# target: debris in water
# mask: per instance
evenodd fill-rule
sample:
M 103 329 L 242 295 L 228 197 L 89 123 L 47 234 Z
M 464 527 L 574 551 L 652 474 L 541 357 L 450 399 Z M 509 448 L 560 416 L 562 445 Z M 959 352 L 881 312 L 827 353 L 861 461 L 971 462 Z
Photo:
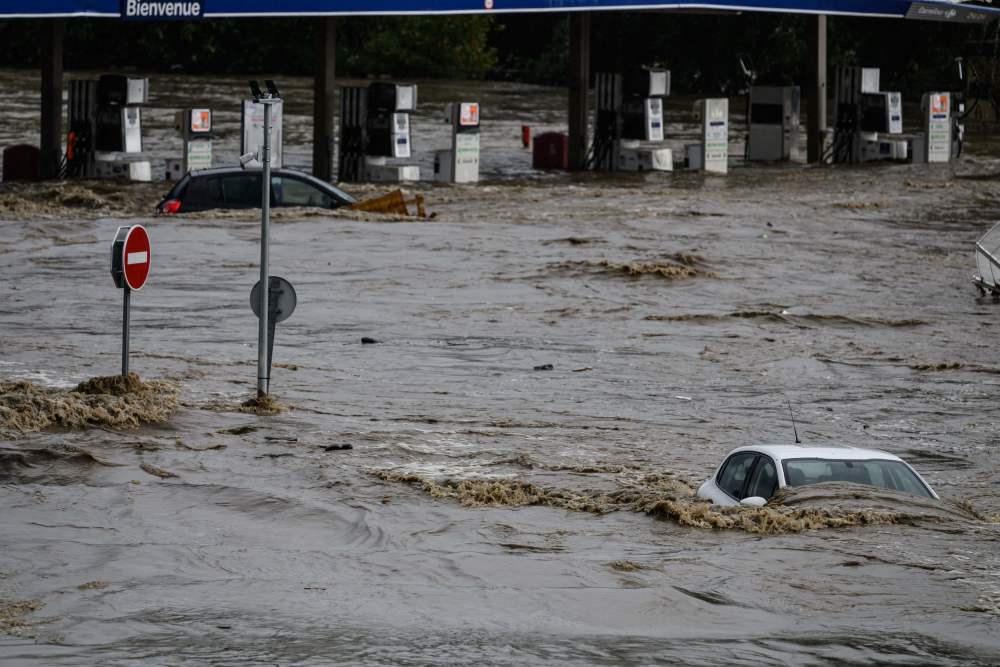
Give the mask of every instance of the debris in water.
M 415 217 L 428 218 L 424 205 L 424 199 L 422 195 L 417 195 L 411 200 L 407 201 L 402 191 L 397 189 L 385 195 L 358 202 L 349 206 L 349 209 L 357 211 L 390 214 L 405 216 L 411 216 L 407 204 L 414 204 L 416 210 Z
M 827 528 L 951 521 L 956 517 L 948 512 L 922 511 L 906 512 L 887 509 L 828 507 L 784 507 L 779 497 L 767 506 L 758 508 L 713 506 L 706 500 L 696 498 L 694 486 L 672 474 L 653 474 L 622 482 L 622 489 L 611 492 L 583 491 L 540 487 L 532 483 L 508 478 L 446 479 L 435 480 L 417 474 L 375 469 L 372 474 L 385 481 L 404 483 L 420 489 L 435 498 L 456 500 L 467 507 L 500 506 L 512 507 L 545 506 L 567 510 L 602 514 L 619 511 L 641 512 L 655 518 L 671 520 L 682 526 L 707 529 L 740 530 L 751 533 L 775 535 Z
M 100 590 L 108 587 L 109 586 L 108 582 L 97 580 L 80 584 L 77 588 L 80 590 Z
M 701 277 L 710 278 L 718 277 L 716 273 L 699 267 L 703 262 L 701 257 L 694 255 L 678 254 L 673 256 L 673 261 L 645 261 L 615 262 L 610 260 L 590 261 L 567 261 L 556 264 L 551 267 L 557 270 L 577 272 L 600 272 L 615 275 L 623 275 L 630 278 L 639 278 L 645 275 L 651 275 L 670 280 L 688 279 Z
M 178 448 L 194 451 L 200 451 L 198 452 L 214 450 L 224 449 L 228 446 L 222 443 L 218 443 L 202 446 L 196 446 L 187 444 L 180 438 L 175 438 L 175 446 Z
M 151 475 L 161 479 L 178 478 L 179 476 L 174 473 L 154 466 L 148 463 L 143 463 L 139 465 L 141 469 Z
M 638 563 L 628 560 L 617 560 L 619 561 L 614 561 L 608 564 L 609 567 L 614 570 L 620 572 L 633 572 L 650 569 L 654 569 L 649 566 Z
M 0 382 L 0 427 L 23 432 L 33 432 L 52 426 L 71 428 L 84 428 L 88 426 L 100 426 L 114 428 L 136 427 L 145 423 L 159 423 L 167 421 L 178 404 L 178 387 L 175 383 L 159 380 L 144 382 L 134 372 L 126 376 L 97 377 L 81 383 L 72 390 L 43 388 L 26 381 L 7 383 Z
M 0 635 L 7 635 L 19 637 L 35 637 L 32 627 L 46 621 L 30 621 L 22 618 L 43 608 L 43 603 L 38 600 L 13 600 L 0 598 Z
M 256 431 L 260 427 L 253 425 L 244 425 L 225 429 L 221 429 L 215 432 L 222 434 L 243 435 Z
M 254 397 L 242 403 L 239 409 L 240 412 L 251 413 L 263 416 L 268 416 L 277 415 L 286 409 L 268 394 L 260 397 Z
M 373 338 L 369 337 L 362 337 L 361 342 L 363 345 L 377 344 L 380 342 L 379 341 Z
M 339 451 L 352 450 L 354 445 L 347 443 L 345 444 L 332 445 L 324 447 L 325 452 Z
M 534 366 L 533 371 L 550 371 L 554 369 L 553 364 L 543 364 L 541 365 Z

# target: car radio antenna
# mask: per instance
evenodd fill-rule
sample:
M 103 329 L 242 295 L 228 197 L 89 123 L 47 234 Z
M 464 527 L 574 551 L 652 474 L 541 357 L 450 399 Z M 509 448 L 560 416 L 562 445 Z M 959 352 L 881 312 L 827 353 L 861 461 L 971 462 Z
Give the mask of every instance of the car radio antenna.
M 796 425 L 794 417 L 794 413 L 789 399 L 786 396 L 786 400 L 788 407 L 793 428 L 793 432 L 795 437 L 795 444 L 801 444 L 797 431 Z

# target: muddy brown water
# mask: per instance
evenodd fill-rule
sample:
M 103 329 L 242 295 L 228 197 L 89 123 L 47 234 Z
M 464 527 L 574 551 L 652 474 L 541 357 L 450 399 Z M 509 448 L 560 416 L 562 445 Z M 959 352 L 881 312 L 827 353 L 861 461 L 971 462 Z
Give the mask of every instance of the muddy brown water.
M 88 196 L 54 202 L 51 189 L 6 188 L 0 247 L 0 662 L 6 665 L 647 664 L 996 664 L 1000 659 L 1000 498 L 996 305 L 971 287 L 972 243 L 997 217 L 1000 159 L 976 149 L 955 165 L 736 169 L 727 178 L 685 174 L 547 176 L 533 174 L 516 146 L 499 161 L 521 159 L 520 175 L 469 187 L 414 186 L 438 217 L 430 221 L 287 214 L 272 226 L 272 271 L 296 284 L 299 310 L 278 328 L 272 387 L 280 411 L 263 416 L 240 410 L 255 385 L 256 327 L 247 299 L 256 274 L 258 223 L 253 213 L 150 218 L 157 189 L 72 185 Z M 939 504 L 851 486 L 813 486 L 763 510 L 718 511 L 692 498 L 691 493 L 733 446 L 792 440 L 785 397 L 792 401 L 804 441 L 883 448 L 908 459 L 945 498 Z M 151 282 L 133 297 L 132 369 L 163 394 L 102 395 L 101 383 L 77 384 L 118 370 L 121 297 L 109 278 L 107 253 L 117 225 L 145 223 L 154 242 Z M 145 424 L 132 428 L 113 420 L 124 401 Z M 556 116 L 562 97 L 542 91 L 542 112 Z M 176 96 L 202 82 L 175 78 Z

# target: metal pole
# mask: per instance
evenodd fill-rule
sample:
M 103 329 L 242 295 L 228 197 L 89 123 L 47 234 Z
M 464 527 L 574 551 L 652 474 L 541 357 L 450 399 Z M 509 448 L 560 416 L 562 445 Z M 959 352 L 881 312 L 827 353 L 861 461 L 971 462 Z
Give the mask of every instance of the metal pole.
M 262 206 L 261 237 L 259 330 L 258 341 L 258 371 L 257 394 L 259 398 L 265 396 L 269 390 L 267 337 L 269 314 L 268 304 L 269 292 L 269 247 L 270 184 L 271 116 L 271 102 L 262 99 L 264 111 L 262 163 Z
M 807 124 L 807 162 L 811 164 L 821 162 L 823 150 L 823 138 L 827 125 L 827 15 L 817 15 L 807 19 L 807 47 L 809 59 L 806 120 Z
M 63 154 L 62 146 L 63 80 L 63 62 L 65 23 L 63 19 L 47 19 L 42 22 L 43 30 L 41 62 L 41 122 L 40 127 L 41 177 L 45 179 L 58 178 Z
M 572 12 L 569 18 L 570 40 L 570 56 L 568 137 L 569 169 L 574 170 L 581 170 L 585 168 L 588 138 L 589 107 L 588 103 L 590 67 L 591 12 Z
M 123 322 L 122 345 L 122 376 L 127 376 L 129 372 L 129 330 L 130 308 L 130 288 L 126 285 L 123 289 L 124 294 L 123 305 Z
M 336 36 L 336 19 L 332 17 L 324 17 L 317 20 L 315 75 L 314 80 L 313 162 L 313 176 L 325 181 L 331 181 L 333 176 L 335 84 Z

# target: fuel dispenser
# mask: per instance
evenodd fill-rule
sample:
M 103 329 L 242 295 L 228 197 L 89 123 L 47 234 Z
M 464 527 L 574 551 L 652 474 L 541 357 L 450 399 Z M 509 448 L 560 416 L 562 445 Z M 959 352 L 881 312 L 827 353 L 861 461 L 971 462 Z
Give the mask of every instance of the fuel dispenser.
M 709 98 L 698 100 L 695 105 L 695 115 L 700 119 L 702 143 L 686 145 L 688 169 L 724 174 L 728 173 L 728 132 L 729 128 L 728 111 L 728 98 Z
M 243 100 L 241 108 L 241 138 L 240 155 L 258 154 L 262 151 L 264 144 L 264 129 L 265 109 L 269 108 L 271 112 L 270 125 L 271 133 L 270 142 L 271 154 L 270 161 L 272 168 L 281 168 L 283 164 L 283 101 L 279 100 L 266 104 L 252 100 Z
M 412 151 L 410 124 L 410 116 L 417 108 L 417 85 L 383 82 L 375 82 L 369 86 L 368 93 L 366 127 L 367 131 L 367 146 L 365 164 L 366 177 L 371 181 L 384 182 L 419 181 L 419 169 L 417 165 L 390 163 L 390 159 L 407 159 L 411 157 Z
M 142 107 L 148 100 L 148 79 L 118 75 L 102 75 L 96 80 L 75 80 L 70 82 L 69 99 L 69 134 L 67 138 L 66 176 L 109 178 L 123 177 L 136 181 L 151 181 L 151 164 L 143 153 L 142 130 Z
M 899 92 L 881 91 L 880 69 L 842 66 L 837 68 L 835 84 L 836 116 L 834 138 L 831 148 L 832 161 L 838 163 L 856 163 L 881 160 L 906 161 L 913 153 L 912 147 L 919 144 L 919 139 L 902 137 L 902 98 Z
M 96 138 L 97 106 L 97 80 L 69 80 L 68 107 L 67 111 L 68 131 L 67 139 L 65 176 L 72 178 L 92 178 L 96 176 L 95 153 L 94 143 Z
M 622 138 L 639 141 L 660 142 L 664 140 L 664 100 L 670 93 L 671 74 L 669 70 L 646 68 L 630 71 L 624 78 L 624 87 L 621 110 L 622 116 Z
M 952 97 L 950 93 L 933 92 L 923 96 L 921 109 L 926 136 L 926 161 L 930 163 L 950 162 L 952 152 L 952 126 L 951 109 Z
M 167 160 L 167 178 L 171 180 L 177 180 L 189 172 L 199 170 L 211 168 L 213 159 L 212 154 L 212 110 L 205 108 L 179 110 L 175 116 L 175 127 L 181 136 L 184 146 L 182 159 Z
M 476 102 L 450 103 L 446 108 L 446 114 L 451 127 L 451 149 L 435 152 L 435 179 L 451 183 L 476 183 L 479 179 L 480 147 L 480 105 Z
M 367 131 L 366 127 L 368 92 L 367 87 L 351 86 L 340 88 L 340 125 L 338 159 L 338 180 L 342 182 L 360 182 L 364 180 L 365 155 L 367 144 Z
M 623 75 L 616 73 L 598 73 L 596 79 L 597 97 L 592 148 L 588 160 L 588 167 L 604 171 L 627 170 L 673 170 L 672 150 L 661 145 L 665 139 L 665 98 L 670 95 L 671 75 L 669 70 L 654 68 L 642 68 Z
M 799 86 L 752 86 L 749 91 L 748 112 L 748 134 L 746 148 L 746 161 L 791 161 L 798 157 L 799 147 L 800 105 L 801 95 Z
M 389 161 L 411 158 L 412 152 L 410 117 L 417 105 L 417 85 L 376 82 L 367 87 L 345 87 L 341 89 L 341 113 L 338 164 L 338 179 L 344 182 L 360 182 L 366 180 L 381 182 L 419 181 L 419 166 Z

